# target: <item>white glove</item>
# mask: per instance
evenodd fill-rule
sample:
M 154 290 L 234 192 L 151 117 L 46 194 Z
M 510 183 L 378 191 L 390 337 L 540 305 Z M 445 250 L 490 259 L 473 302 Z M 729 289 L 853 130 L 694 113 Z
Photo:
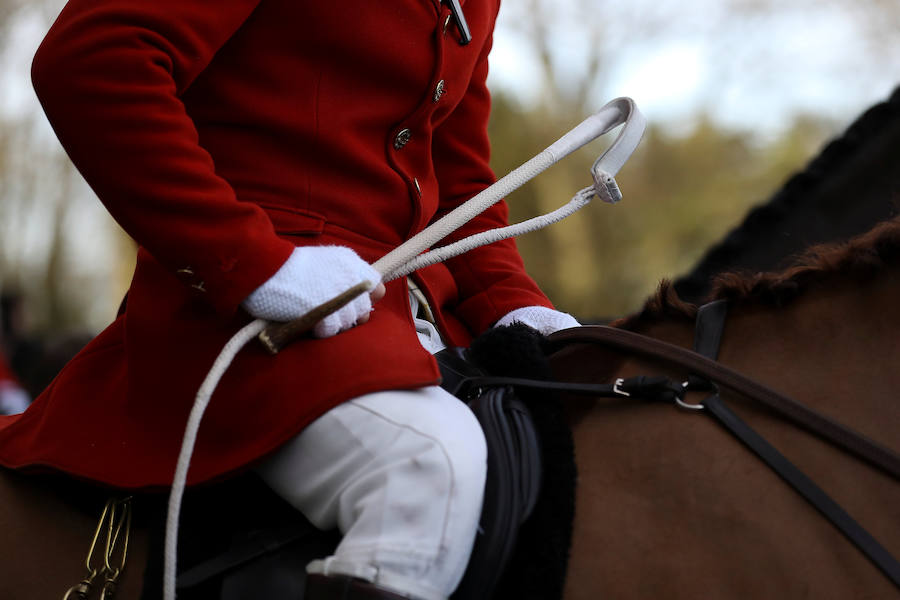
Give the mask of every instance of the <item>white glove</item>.
M 580 326 L 580 324 L 572 315 L 541 306 L 529 306 L 513 310 L 496 322 L 494 327 L 508 326 L 515 322 L 523 324 L 533 328 L 543 335 L 547 335 L 560 330 Z
M 248 296 L 242 303 L 243 308 L 254 317 L 281 322 L 293 320 L 363 281 L 370 282 L 370 291 L 375 289 L 381 281 L 381 275 L 350 248 L 339 246 L 307 246 L 295 248 L 289 258 L 273 276 Z M 367 318 L 372 309 L 372 300 L 369 293 L 363 293 L 342 308 L 328 316 L 315 325 L 313 333 L 317 338 L 329 337 L 354 326 L 359 320 Z

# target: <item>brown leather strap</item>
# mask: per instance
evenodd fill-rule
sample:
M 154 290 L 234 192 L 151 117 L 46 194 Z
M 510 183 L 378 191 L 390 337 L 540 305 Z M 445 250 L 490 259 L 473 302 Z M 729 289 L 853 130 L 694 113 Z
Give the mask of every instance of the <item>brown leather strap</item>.
M 557 345 L 576 343 L 598 344 L 669 362 L 713 381 L 762 404 L 801 426 L 888 473 L 896 479 L 900 479 L 900 457 L 894 452 L 859 433 L 721 364 L 681 347 L 630 331 L 604 326 L 583 326 L 554 333 L 549 338 L 551 342 Z

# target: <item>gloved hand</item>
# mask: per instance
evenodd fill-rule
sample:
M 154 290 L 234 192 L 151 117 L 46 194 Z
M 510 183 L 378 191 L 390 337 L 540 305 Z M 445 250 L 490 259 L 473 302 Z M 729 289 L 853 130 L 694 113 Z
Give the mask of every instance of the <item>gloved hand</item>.
M 513 310 L 496 322 L 494 327 L 507 326 L 515 322 L 521 323 L 533 328 L 543 335 L 548 335 L 556 331 L 573 327 L 579 327 L 580 324 L 572 315 L 541 306 L 529 306 Z
M 379 273 L 349 248 L 340 246 L 307 246 L 295 248 L 290 257 L 273 276 L 248 296 L 242 303 L 242 307 L 253 316 L 272 321 L 291 321 L 364 280 L 371 283 L 371 293 L 362 294 L 342 308 L 328 316 L 315 325 L 313 333 L 317 338 L 329 337 L 367 321 L 373 305 L 385 295 L 385 289 Z

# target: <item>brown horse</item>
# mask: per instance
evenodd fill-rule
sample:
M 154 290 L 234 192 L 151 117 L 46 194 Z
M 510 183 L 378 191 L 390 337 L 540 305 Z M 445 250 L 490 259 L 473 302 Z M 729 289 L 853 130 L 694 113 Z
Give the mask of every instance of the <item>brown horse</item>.
M 574 533 L 565 597 L 574 600 L 605 596 L 611 598 L 897 598 L 898 590 L 818 513 L 712 419 L 700 414 L 629 400 L 572 400 L 570 404 L 579 475 Z M 720 278 L 713 297 L 729 299 L 730 308 L 718 361 L 847 425 L 897 451 L 900 440 L 900 222 L 893 221 L 846 245 L 813 248 L 788 272 L 744 277 L 732 274 Z M 723 388 L 723 399 L 850 513 L 896 557 L 900 557 L 900 483 Z M 566 346 L 553 357 L 558 380 L 600 382 L 633 375 L 672 372 L 671 367 L 636 358 L 626 358 L 590 344 Z M 622 320 L 617 326 L 691 348 L 696 307 L 681 303 L 665 284 L 639 315 Z
M 721 427 L 701 413 L 679 411 L 671 406 L 626 399 L 572 398 L 564 399 L 574 438 L 579 475 L 573 539 L 564 596 L 569 600 L 608 598 L 895 598 L 898 590 L 837 531 Z M 847 245 L 815 249 L 805 256 L 805 264 L 776 275 L 722 277 L 714 295 L 732 304 L 718 360 L 896 450 L 900 439 L 900 407 L 898 403 L 900 352 L 900 223 L 892 221 Z M 84 575 L 84 560 L 98 520 L 19 474 L 0 473 L 0 530 L 4 535 L 0 557 L 0 598 L 21 600 L 59 598 Z M 900 483 L 723 388 L 723 399 L 845 508 L 895 556 L 900 556 Z M 558 380 L 605 383 L 636 374 L 669 373 L 680 379 L 686 375 L 658 361 L 626 357 L 590 343 L 566 344 L 550 357 Z M 666 284 L 641 312 L 617 325 L 690 348 L 696 307 L 680 303 Z M 130 544 L 128 565 L 119 583 L 117 598 L 140 599 L 148 553 L 148 527 L 136 526 Z

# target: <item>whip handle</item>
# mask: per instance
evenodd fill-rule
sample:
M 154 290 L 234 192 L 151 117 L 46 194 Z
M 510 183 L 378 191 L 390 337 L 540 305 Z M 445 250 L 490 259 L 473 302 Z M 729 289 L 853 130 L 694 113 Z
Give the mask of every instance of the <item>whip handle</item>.
M 335 297 L 314 308 L 302 316 L 292 321 L 285 323 L 274 323 L 269 325 L 258 335 L 258 339 L 271 354 L 276 354 L 285 346 L 292 341 L 307 333 L 321 320 L 346 305 L 360 295 L 369 292 L 371 288 L 369 282 L 361 282 Z

